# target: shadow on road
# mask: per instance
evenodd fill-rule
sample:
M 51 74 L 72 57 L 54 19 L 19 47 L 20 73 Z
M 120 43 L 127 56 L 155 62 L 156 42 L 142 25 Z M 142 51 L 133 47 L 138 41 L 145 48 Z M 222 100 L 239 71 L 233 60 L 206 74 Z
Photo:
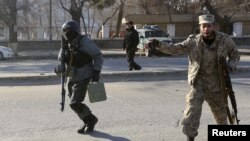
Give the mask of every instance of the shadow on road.
M 89 135 L 96 138 L 105 139 L 109 139 L 111 141 L 131 141 L 128 139 L 123 137 L 113 136 L 109 134 L 102 132 L 98 131 L 95 131 Z

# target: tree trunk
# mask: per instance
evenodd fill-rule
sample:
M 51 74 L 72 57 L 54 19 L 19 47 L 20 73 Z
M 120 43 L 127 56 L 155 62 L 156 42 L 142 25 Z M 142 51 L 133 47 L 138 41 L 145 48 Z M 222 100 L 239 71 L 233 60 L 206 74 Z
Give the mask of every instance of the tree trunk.
M 80 24 L 80 20 L 82 11 L 81 8 L 77 10 L 70 9 L 70 14 L 72 18 L 72 20 L 73 20 Z
M 75 0 L 71 0 L 71 6 L 69 10 L 70 16 L 71 14 L 72 20 L 73 20 L 79 23 L 80 25 L 80 19 L 82 15 L 82 5 L 78 5 L 77 1 Z
M 84 32 L 86 36 L 87 34 L 87 29 L 84 16 L 83 17 L 83 12 L 81 16 L 84 28 Z
M 9 26 L 9 42 L 17 42 L 17 27 L 16 23 L 11 23 Z
M 10 0 L 8 4 L 10 10 L 10 14 L 11 18 L 10 16 L 9 27 L 9 44 L 8 46 L 13 49 L 13 50 L 16 56 L 17 54 L 17 10 L 16 6 L 17 0 Z
M 232 23 L 230 21 L 231 19 L 232 18 L 225 15 L 224 17 L 221 17 L 219 14 L 213 7 L 210 3 L 209 0 L 205 0 L 204 2 L 204 6 L 206 7 L 210 14 L 214 15 L 215 17 L 216 23 L 217 21 L 220 27 L 220 31 L 221 31 L 228 34 L 232 34 Z
M 124 4 L 126 4 L 122 1 L 121 0 L 121 4 L 118 15 L 117 24 L 116 28 L 115 37 L 119 37 L 120 30 L 123 16 L 124 8 Z

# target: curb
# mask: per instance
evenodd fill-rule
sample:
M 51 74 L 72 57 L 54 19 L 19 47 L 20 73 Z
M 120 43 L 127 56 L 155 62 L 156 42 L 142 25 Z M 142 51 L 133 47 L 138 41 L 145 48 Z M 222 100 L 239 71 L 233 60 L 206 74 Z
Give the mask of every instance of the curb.
M 50 58 L 55 59 L 53 58 L 57 59 L 58 55 L 59 54 L 53 54 L 51 55 L 31 55 L 17 56 L 13 59 L 45 59 Z M 107 58 L 114 57 L 126 57 L 126 53 L 125 51 L 119 52 L 118 53 L 115 51 L 113 52 L 103 52 L 102 55 L 103 53 L 103 57 Z M 250 49 L 245 49 L 243 50 L 239 49 L 239 54 L 242 55 L 250 55 Z M 135 56 L 145 56 L 145 53 L 143 51 L 140 51 L 136 52 Z M 169 56 L 169 54 L 164 54 L 167 56 Z M 163 56 L 165 55 L 163 54 L 162 54 Z
M 180 75 L 187 74 L 187 69 L 185 70 L 178 70 L 160 71 L 134 71 L 128 72 L 130 71 L 112 72 L 107 72 L 101 73 L 101 75 L 100 77 L 105 79 L 108 78 L 114 79 L 115 78 L 121 78 L 121 77 L 125 79 L 127 78 L 140 77 L 148 77 L 164 75 L 167 76 Z M 20 80 L 24 81 L 33 80 L 45 80 L 60 79 L 60 77 L 54 74 L 52 75 L 45 75 L 27 76 L 18 76 L 4 77 L 0 77 L 0 80 L 9 81 L 16 81 Z M 241 67 L 237 69 L 237 72 L 250 72 L 250 67 Z
M 177 74 L 181 74 L 187 72 L 187 70 L 182 70 L 178 71 L 172 70 L 174 71 L 151 71 L 153 72 L 145 71 L 141 71 L 125 72 L 107 72 L 101 73 L 101 78 L 111 77 L 112 75 L 112 79 L 114 77 L 139 77 L 151 75 L 161 75 L 172 74 L 170 75 Z M 43 75 L 25 76 L 18 76 L 4 77 L 0 77 L 0 80 L 5 80 L 9 81 L 13 80 L 41 80 L 41 79 L 45 80 L 56 79 L 60 79 L 60 77 L 54 74 L 52 75 Z
M 54 55 L 50 56 L 52 55 L 45 55 L 43 56 L 17 56 L 11 59 L 12 60 L 24 60 L 31 59 L 35 60 L 46 59 L 58 59 L 58 56 Z M 126 56 L 125 52 L 124 54 L 103 54 L 103 57 L 106 58 L 113 58 L 126 57 Z M 140 56 L 144 56 L 146 55 L 142 53 L 138 53 L 134 55 L 137 57 Z
M 57 56 L 17 56 L 17 57 L 10 59 L 13 60 L 43 60 L 50 59 L 57 60 L 58 59 Z M 104 58 L 113 58 L 126 57 L 125 53 L 124 55 L 122 54 L 114 55 L 110 54 L 112 55 L 103 55 Z M 139 54 L 138 56 L 140 56 Z

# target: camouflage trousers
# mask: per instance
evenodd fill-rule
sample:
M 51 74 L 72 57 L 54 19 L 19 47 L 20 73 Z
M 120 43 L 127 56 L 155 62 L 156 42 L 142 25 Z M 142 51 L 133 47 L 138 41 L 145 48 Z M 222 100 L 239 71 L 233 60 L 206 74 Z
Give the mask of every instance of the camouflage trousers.
M 214 117 L 217 124 L 228 124 L 227 119 L 227 115 L 225 105 L 223 101 L 223 93 L 219 92 L 207 92 L 203 87 L 206 85 L 197 84 L 196 86 L 192 86 L 190 92 L 187 94 L 186 99 L 186 104 L 187 102 L 186 108 L 184 112 L 184 116 L 182 121 L 183 129 L 183 133 L 188 136 L 190 137 L 194 137 L 198 135 L 198 128 L 199 128 L 203 102 L 206 101 L 208 104 L 212 112 Z

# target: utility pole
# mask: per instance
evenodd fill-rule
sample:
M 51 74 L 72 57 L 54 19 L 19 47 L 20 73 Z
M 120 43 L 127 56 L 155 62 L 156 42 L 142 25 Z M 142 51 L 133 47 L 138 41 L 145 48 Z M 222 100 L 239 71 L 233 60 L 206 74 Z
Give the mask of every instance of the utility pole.
M 52 56 L 52 0 L 49 0 L 49 38 L 50 52 L 50 56 Z

